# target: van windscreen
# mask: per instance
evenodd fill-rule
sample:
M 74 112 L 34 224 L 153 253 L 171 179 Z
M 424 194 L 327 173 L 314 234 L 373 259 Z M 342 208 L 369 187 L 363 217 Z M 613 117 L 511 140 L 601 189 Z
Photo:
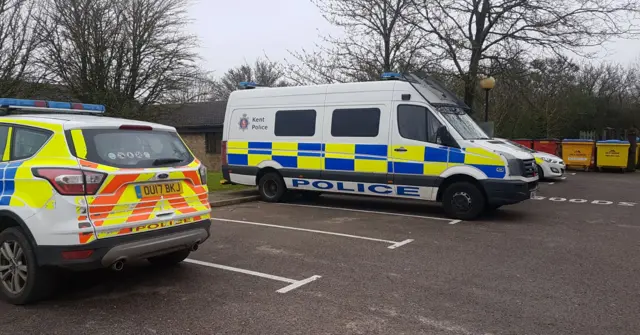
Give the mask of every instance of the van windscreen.
M 85 148 L 79 150 L 77 140 L 77 134 L 69 134 L 75 146 L 75 156 L 95 163 L 122 168 L 145 168 L 179 166 L 188 164 L 192 161 L 193 157 L 176 132 L 153 130 L 125 130 L 115 128 L 111 129 L 86 129 L 69 131 L 74 132 L 81 131 Z

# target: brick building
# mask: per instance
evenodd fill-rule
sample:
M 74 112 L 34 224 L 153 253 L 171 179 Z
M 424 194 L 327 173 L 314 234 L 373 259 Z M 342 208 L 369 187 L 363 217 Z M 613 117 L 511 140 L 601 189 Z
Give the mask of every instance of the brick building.
M 176 105 L 165 105 L 159 106 L 149 115 L 150 121 L 175 127 L 180 135 L 184 140 L 193 152 L 207 167 L 211 171 L 220 171 L 220 157 L 222 133 L 226 104 L 226 102 L 204 102 L 200 103 L 192 103 Z

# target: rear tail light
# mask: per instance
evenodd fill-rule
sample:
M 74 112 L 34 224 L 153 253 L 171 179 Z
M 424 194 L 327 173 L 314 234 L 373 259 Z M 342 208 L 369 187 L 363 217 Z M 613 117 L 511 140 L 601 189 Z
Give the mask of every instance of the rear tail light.
M 207 168 L 203 165 L 202 164 L 199 168 L 199 171 L 201 183 L 202 185 L 206 185 L 207 183 Z
M 105 179 L 106 174 L 98 172 L 78 170 L 79 169 L 53 168 L 34 168 L 33 171 L 34 176 L 48 180 L 55 189 L 62 195 L 95 195 Z
M 221 144 L 221 164 L 223 165 L 227 165 L 227 141 L 222 141 Z

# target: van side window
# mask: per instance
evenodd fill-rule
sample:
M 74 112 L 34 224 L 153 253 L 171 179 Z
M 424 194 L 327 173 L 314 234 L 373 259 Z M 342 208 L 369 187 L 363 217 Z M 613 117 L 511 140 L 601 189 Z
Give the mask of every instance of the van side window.
M 377 137 L 379 132 L 381 111 L 377 108 L 359 108 L 355 109 L 338 109 L 334 110 L 332 115 L 331 134 L 334 137 Z
M 437 143 L 437 131 L 442 125 L 438 119 L 425 107 L 410 105 L 399 105 L 397 113 L 398 126 L 399 134 L 404 138 L 424 142 Z
M 0 128 L 0 160 L 1 160 L 4 154 L 5 149 L 8 136 L 8 131 L 10 127 L 9 126 L 1 125 Z
M 28 128 L 14 127 L 12 137 L 11 160 L 17 160 L 29 158 L 41 149 L 41 148 L 47 141 L 51 135 L 50 131 Z
M 275 136 L 315 136 L 316 118 L 316 110 L 284 110 L 282 111 L 277 111 L 275 117 L 275 128 L 274 130 Z

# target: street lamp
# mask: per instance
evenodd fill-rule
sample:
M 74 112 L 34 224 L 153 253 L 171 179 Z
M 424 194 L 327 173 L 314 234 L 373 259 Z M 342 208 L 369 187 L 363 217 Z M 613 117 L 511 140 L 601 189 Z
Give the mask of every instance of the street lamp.
M 489 100 L 489 91 L 495 87 L 495 78 L 494 78 L 490 76 L 489 77 L 483 78 L 480 82 L 480 87 L 485 90 L 485 122 L 488 122 Z

